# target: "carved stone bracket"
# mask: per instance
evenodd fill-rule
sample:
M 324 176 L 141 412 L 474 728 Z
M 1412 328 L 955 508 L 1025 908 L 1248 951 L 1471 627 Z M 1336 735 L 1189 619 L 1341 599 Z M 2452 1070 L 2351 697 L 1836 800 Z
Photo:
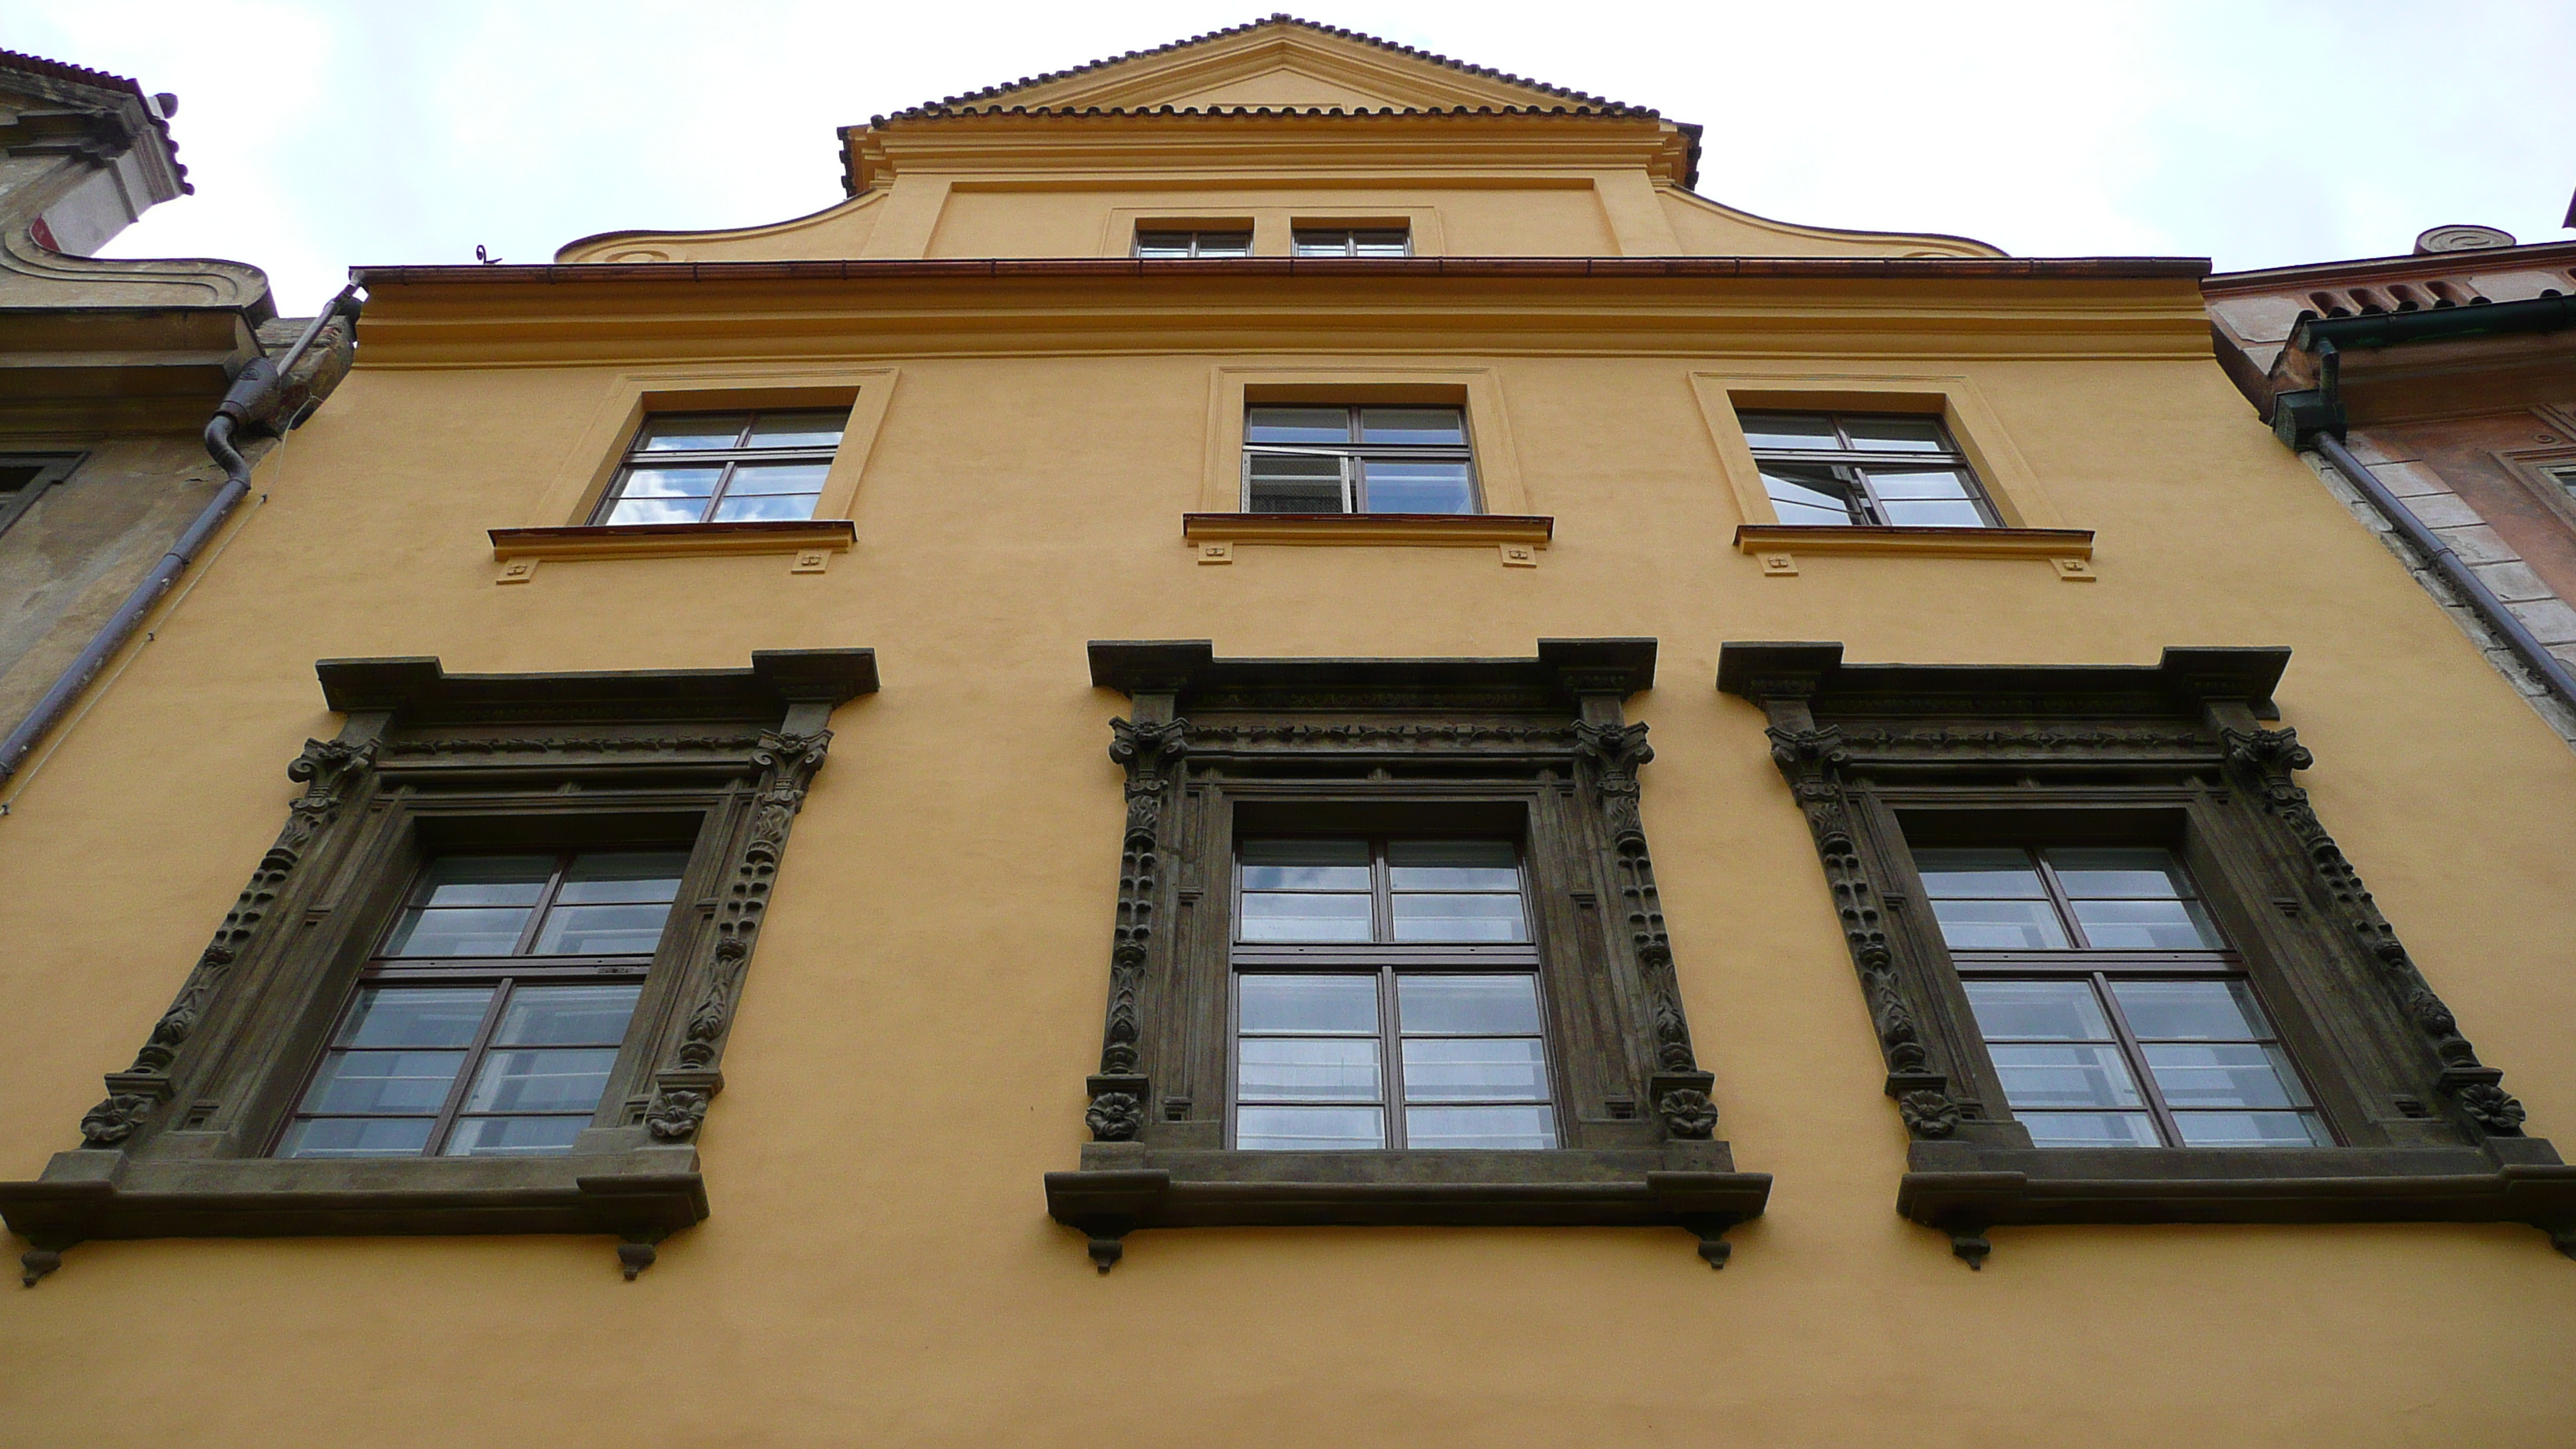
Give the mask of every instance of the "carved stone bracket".
M 85 1145 L 102 1148 L 119 1147 L 144 1126 L 152 1110 L 171 1096 L 169 1069 L 215 999 L 235 963 L 256 939 L 274 901 L 317 838 L 335 822 L 361 775 L 373 765 L 377 748 L 374 742 L 308 741 L 287 770 L 288 779 L 306 785 L 305 793 L 291 803 L 285 824 L 129 1068 L 106 1078 L 109 1096 L 84 1116 L 81 1125 Z
M 752 820 L 719 911 L 714 949 L 704 988 L 688 1019 L 674 1064 L 655 1073 L 656 1094 L 645 1113 L 645 1125 L 655 1139 L 672 1142 L 692 1139 L 724 1080 L 715 1066 L 738 1003 L 741 981 L 760 927 L 792 822 L 828 752 L 832 731 L 825 729 L 809 734 L 763 732 L 750 758 L 761 773 L 754 797 Z
M 1092 1099 L 1085 1120 L 1097 1141 L 1132 1141 L 1144 1127 L 1149 1078 L 1140 1071 L 1138 995 L 1155 925 L 1162 825 L 1188 745 L 1189 720 L 1144 723 L 1113 718 L 1110 758 L 1125 768 L 1126 824 L 1122 847 L 1111 962 L 1111 985 L 1099 1074 L 1088 1083 Z
M 2439 1085 L 2480 1129 L 2495 1137 L 2519 1137 L 2526 1114 L 2523 1105 L 2500 1088 L 2501 1070 L 2483 1065 L 2453 1016 L 2422 975 L 2355 870 L 2315 816 L 2307 792 L 2292 781 L 2293 772 L 2313 766 L 2313 753 L 2298 743 L 2295 730 L 2227 727 L 2220 730 L 2231 769 L 2299 843 L 2310 864 L 2315 885 L 2379 970 L 2383 982 L 2432 1049 L 2440 1064 Z

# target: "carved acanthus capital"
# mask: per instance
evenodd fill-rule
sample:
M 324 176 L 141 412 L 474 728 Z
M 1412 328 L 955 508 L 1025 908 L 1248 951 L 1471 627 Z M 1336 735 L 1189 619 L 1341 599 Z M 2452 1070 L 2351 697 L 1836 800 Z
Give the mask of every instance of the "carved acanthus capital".
M 1185 717 L 1154 724 L 1140 724 L 1122 717 L 1110 720 L 1113 737 L 1109 750 L 1111 759 L 1127 768 L 1131 775 L 1155 772 L 1166 759 L 1175 759 L 1187 754 L 1189 722 Z

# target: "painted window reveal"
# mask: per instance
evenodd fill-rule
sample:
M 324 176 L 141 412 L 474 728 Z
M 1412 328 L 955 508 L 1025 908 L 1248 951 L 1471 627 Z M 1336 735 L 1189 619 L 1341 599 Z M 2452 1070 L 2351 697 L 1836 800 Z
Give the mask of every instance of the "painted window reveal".
M 1297 257 L 1401 258 L 1410 255 L 1410 236 L 1407 228 L 1343 228 L 1298 226 L 1292 230 L 1292 254 Z
M 1247 228 L 1202 230 L 1140 229 L 1135 236 L 1134 255 L 1141 259 L 1169 260 L 1186 259 L 1238 258 L 1252 256 L 1252 231 Z
M 1295 514 L 1473 514 L 1481 511 L 1463 408 L 1446 406 L 1256 405 L 1246 407 L 1242 507 L 1248 513 Z
M 423 871 L 346 1009 L 277 1149 L 281 1157 L 529 1156 L 565 1153 L 594 1116 L 678 889 L 686 852 L 593 852 L 569 855 L 470 855 L 435 858 Z
M 825 478 L 848 421 L 848 408 L 838 409 L 659 415 L 646 419 L 592 522 L 621 525 L 800 520 L 813 518 Z
M 1517 848 L 1508 840 L 1396 839 L 1254 839 L 1240 843 L 1237 868 L 1233 1145 L 1241 1151 L 1547 1149 L 1558 1145 L 1538 981 Z
M 1738 416 L 1781 524 L 1815 526 L 1997 527 L 2001 522 L 1968 462 L 1939 419 L 1920 415 L 1826 414 L 1747 412 Z
M 2303 1147 L 2334 1145 L 2234 954 L 2178 861 L 2164 848 L 1916 849 L 1913 853 L 1930 904 L 2010 1106 L 2040 1147 Z

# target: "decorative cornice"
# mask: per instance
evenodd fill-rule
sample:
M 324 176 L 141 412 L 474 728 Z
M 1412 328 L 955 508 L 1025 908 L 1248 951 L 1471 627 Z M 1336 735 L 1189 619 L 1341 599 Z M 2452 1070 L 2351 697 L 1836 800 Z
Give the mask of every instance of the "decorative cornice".
M 1247 701 L 1247 707 L 1412 708 L 1425 701 L 1474 701 L 1470 706 L 1498 711 L 1563 709 L 1580 693 L 1630 694 L 1653 687 L 1656 641 L 1649 637 L 1539 641 L 1535 659 L 1377 658 L 1217 659 L 1210 641 L 1091 641 L 1089 649 L 1093 685 L 1133 695 L 1143 692 L 1178 693 L 1183 709 L 1202 695 Z
M 488 720 L 498 711 L 552 711 L 568 719 L 592 715 L 636 723 L 667 719 L 771 716 L 800 701 L 836 705 L 879 687 L 872 649 L 754 651 L 749 669 L 609 671 L 511 674 L 448 674 L 436 657 L 325 659 L 315 665 L 328 707 L 342 713 L 399 710 L 416 722 L 432 722 L 449 714 Z

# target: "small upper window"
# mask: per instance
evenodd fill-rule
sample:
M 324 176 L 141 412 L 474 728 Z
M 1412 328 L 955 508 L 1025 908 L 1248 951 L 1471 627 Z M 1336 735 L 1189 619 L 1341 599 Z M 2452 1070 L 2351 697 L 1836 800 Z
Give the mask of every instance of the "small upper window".
M 1248 257 L 1252 255 L 1252 232 L 1247 229 L 1219 230 L 1140 230 L 1136 233 L 1135 256 L 1144 259 L 1195 259 Z
M 2039 1147 L 2308 1147 L 2334 1144 L 2249 982 L 2179 861 L 2160 847 L 1918 850 L 1912 852 L 1931 907 L 2010 1107 Z
M 848 409 L 659 415 L 646 419 L 593 521 L 616 525 L 811 519 L 848 419 Z
M 2001 524 L 1967 461 L 1938 418 L 1919 415 L 1743 413 L 1739 419 L 1781 524 L 1817 526 L 1997 527 Z
M 2576 499 L 2576 466 L 2557 466 L 2547 470 L 2549 476 L 2556 482 L 2570 495 L 2571 499 Z
M 1298 227 L 1293 230 L 1293 254 L 1298 257 L 1346 257 L 1369 258 L 1404 257 L 1410 254 L 1409 232 L 1403 228 L 1320 228 Z
M 342 1018 L 276 1151 L 282 1157 L 532 1156 L 565 1153 L 595 1115 L 680 884 L 686 852 L 596 852 L 565 856 L 448 856 L 427 865 Z
M 1479 511 L 1474 470 L 1462 410 L 1457 407 L 1258 405 L 1247 408 L 1243 473 L 1243 509 L 1252 513 L 1474 514 Z

